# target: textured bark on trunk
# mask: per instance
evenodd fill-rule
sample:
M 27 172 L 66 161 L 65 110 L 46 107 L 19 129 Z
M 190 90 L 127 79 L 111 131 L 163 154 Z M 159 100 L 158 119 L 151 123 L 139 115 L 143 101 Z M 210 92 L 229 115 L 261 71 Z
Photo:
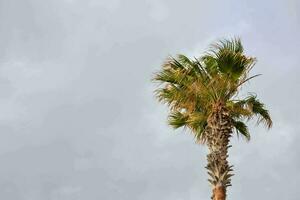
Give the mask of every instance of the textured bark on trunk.
M 218 187 L 217 187 L 213 189 L 213 200 L 225 200 L 226 198 L 226 191 L 225 187 L 221 186 L 220 186 Z
M 228 111 L 222 102 L 215 104 L 213 110 L 211 114 L 208 119 L 207 139 L 207 143 L 209 150 L 209 154 L 207 155 L 207 159 L 208 163 L 206 167 L 210 176 L 209 181 L 211 183 L 213 190 L 212 200 L 226 200 L 226 191 L 227 187 L 231 185 L 231 179 L 229 178 L 233 175 L 230 173 L 232 170 L 232 166 L 229 166 L 227 159 L 228 155 L 229 141 L 232 131 L 232 123 Z

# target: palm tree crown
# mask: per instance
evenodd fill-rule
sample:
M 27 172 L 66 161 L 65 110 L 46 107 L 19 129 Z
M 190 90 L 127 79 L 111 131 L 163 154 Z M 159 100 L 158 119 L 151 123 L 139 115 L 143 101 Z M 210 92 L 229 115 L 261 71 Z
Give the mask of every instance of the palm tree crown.
M 258 123 L 263 122 L 269 129 L 272 125 L 272 121 L 268 111 L 255 95 L 250 95 L 242 99 L 238 98 L 238 91 L 242 85 L 251 79 L 260 75 L 249 76 L 249 73 L 255 64 L 256 58 L 246 56 L 240 39 L 235 38 L 230 40 L 221 40 L 216 43 L 212 44 L 210 50 L 199 58 L 191 59 L 181 54 L 176 57 L 168 57 L 162 66 L 162 70 L 156 73 L 153 80 L 162 84 L 160 88 L 155 91 L 158 100 L 166 104 L 170 107 L 169 124 L 176 129 L 181 127 L 185 127 L 191 130 L 195 137 L 197 142 L 205 143 L 208 136 L 206 131 L 209 117 L 216 105 L 222 104 L 229 112 L 233 127 L 237 133 L 243 135 L 248 141 L 251 137 L 245 122 L 248 120 L 257 117 Z

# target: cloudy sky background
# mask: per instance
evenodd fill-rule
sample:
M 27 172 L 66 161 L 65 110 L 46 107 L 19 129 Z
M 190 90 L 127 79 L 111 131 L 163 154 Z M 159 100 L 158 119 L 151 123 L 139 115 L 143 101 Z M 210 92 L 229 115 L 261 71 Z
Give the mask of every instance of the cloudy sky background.
M 299 91 L 300 3 L 296 0 L 249 1 L 243 0 L 215 1 L 129 0 L 0 0 L 0 199 L 8 200 L 200 200 L 210 199 L 210 193 L 205 168 L 206 147 L 195 145 L 192 136 L 181 131 L 174 131 L 166 125 L 167 108 L 155 101 L 152 91 L 154 87 L 150 80 L 153 72 L 158 70 L 165 56 L 182 53 L 192 56 L 199 56 L 211 42 L 222 37 L 241 36 L 247 53 L 259 59 L 253 72 L 264 74 L 244 88 L 255 93 L 268 105 L 274 120 L 274 128 L 267 132 L 263 127 L 255 128 L 251 126 L 252 140 L 249 144 L 243 140 L 233 139 L 230 160 L 235 167 L 233 186 L 229 190 L 230 199 L 276 199 L 299 200 L 300 165 L 299 126 L 300 98 Z

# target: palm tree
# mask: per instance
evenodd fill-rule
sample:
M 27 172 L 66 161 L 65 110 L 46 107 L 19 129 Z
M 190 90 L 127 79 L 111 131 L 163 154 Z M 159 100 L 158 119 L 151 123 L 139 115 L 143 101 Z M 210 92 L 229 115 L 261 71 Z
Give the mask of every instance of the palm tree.
M 254 57 L 249 57 L 244 54 L 242 44 L 240 38 L 234 38 L 227 40 L 221 40 L 211 45 L 209 50 L 200 57 L 191 59 L 183 55 L 178 55 L 176 58 L 172 57 L 167 58 L 159 72 L 155 73 L 153 80 L 161 84 L 155 92 L 159 101 L 168 105 L 170 109 L 168 120 L 169 124 L 176 129 L 182 127 L 189 129 L 193 134 L 197 143 L 208 145 L 209 153 L 207 156 L 207 164 L 206 168 L 209 175 L 209 181 L 212 187 L 212 200 L 225 200 L 227 187 L 231 185 L 232 167 L 227 160 L 228 156 L 229 142 L 233 132 L 243 136 L 250 141 L 250 134 L 246 122 L 251 119 L 256 118 L 258 123 L 264 123 L 268 129 L 272 127 L 272 121 L 268 111 L 262 102 L 257 99 L 256 95 L 250 94 L 242 99 L 238 94 L 242 86 L 251 79 L 260 75 L 249 76 L 249 73 L 255 64 L 256 60 Z

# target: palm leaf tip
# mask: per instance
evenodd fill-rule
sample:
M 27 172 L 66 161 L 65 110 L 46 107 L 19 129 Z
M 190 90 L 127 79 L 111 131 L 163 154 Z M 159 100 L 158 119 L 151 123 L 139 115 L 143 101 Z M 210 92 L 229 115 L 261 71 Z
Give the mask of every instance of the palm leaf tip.
M 242 100 L 238 100 L 237 102 L 229 104 L 232 113 L 234 113 L 235 117 L 243 117 L 248 119 L 252 119 L 253 117 L 257 117 L 257 122 L 258 124 L 262 123 L 266 125 L 267 128 L 271 128 L 273 123 L 269 112 L 265 107 L 265 105 L 257 99 L 255 95 L 251 95 Z
M 253 113 L 254 114 L 258 117 L 258 123 L 263 123 L 268 127 L 266 128 L 271 128 L 273 124 L 273 122 L 270 115 L 269 111 L 265 108 L 265 105 L 256 98 L 257 97 L 253 95 L 249 97 L 246 100 L 248 104 L 249 108 Z
M 182 113 L 178 111 L 173 111 L 175 112 L 170 113 L 168 120 L 168 124 L 175 129 L 182 127 L 187 125 L 187 121 L 188 117 L 183 114 Z
M 234 120 L 233 123 L 233 125 L 236 130 L 237 134 L 240 134 L 245 137 L 248 142 L 250 139 L 250 134 L 247 126 L 244 122 L 240 121 L 238 121 Z
M 243 53 L 244 49 L 240 38 L 239 37 L 235 37 L 231 39 L 221 39 L 211 45 L 211 49 L 214 51 L 222 51 L 227 50 L 231 51 L 235 53 Z

